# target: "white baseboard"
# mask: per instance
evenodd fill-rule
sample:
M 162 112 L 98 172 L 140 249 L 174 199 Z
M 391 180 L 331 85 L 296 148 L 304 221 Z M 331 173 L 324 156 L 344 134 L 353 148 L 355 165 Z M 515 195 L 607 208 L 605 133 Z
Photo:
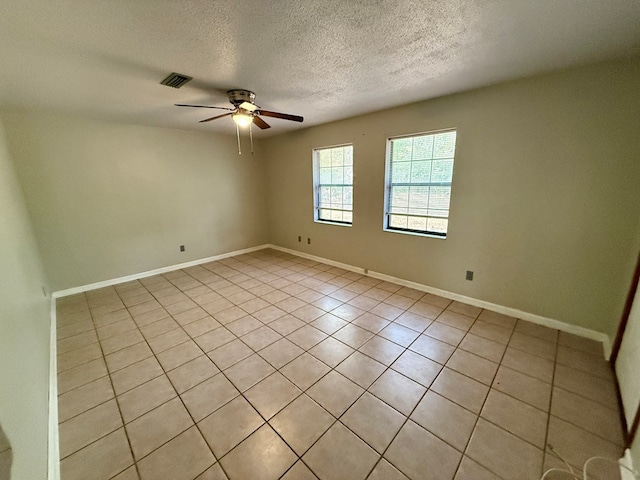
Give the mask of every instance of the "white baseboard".
M 102 288 L 139 279 L 173 271 L 227 258 L 264 249 L 270 247 L 269 243 L 263 245 L 247 248 L 183 263 L 159 268 L 152 270 L 125 276 L 67 289 L 53 292 L 52 295 L 53 298 L 58 298 L 85 292 Z
M 48 480 L 60 480 L 59 438 L 58 429 L 58 406 L 57 399 L 58 395 L 57 382 L 57 350 L 56 327 L 57 320 L 56 311 L 56 303 L 55 298 L 51 297 L 50 317 L 51 321 L 50 326 L 50 347 L 49 378 L 49 401 L 48 424 Z
M 542 316 L 532 313 L 470 297 L 453 292 L 447 291 L 373 271 L 369 270 L 365 273 L 365 269 L 279 246 L 275 245 L 268 245 L 268 247 L 291 254 L 365 275 L 381 280 L 390 282 L 465 303 L 496 312 L 569 333 L 594 340 L 602 343 L 604 357 L 608 360 L 611 353 L 611 345 L 609 336 L 600 332 Z

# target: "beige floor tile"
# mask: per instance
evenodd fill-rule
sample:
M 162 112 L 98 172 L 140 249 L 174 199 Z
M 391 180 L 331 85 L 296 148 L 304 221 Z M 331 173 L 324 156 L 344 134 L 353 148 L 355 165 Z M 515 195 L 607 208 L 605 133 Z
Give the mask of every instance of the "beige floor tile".
M 60 463 L 60 475 L 65 480 L 87 480 L 87 471 L 91 472 L 90 479 L 101 480 L 108 480 L 131 465 L 133 460 L 124 429 L 119 429 L 71 455 L 63 459 Z
M 385 458 L 403 473 L 412 479 L 439 480 L 452 480 L 461 457 L 460 453 L 415 423 L 409 420 L 400 431 L 385 454 Z
M 431 337 L 453 346 L 458 346 L 464 337 L 466 332 L 457 328 L 455 328 L 440 322 L 437 320 L 429 326 L 424 332 L 424 334 Z
M 253 354 L 224 371 L 225 374 L 238 390 L 244 392 L 263 379 L 270 375 L 275 371 L 273 367 L 261 357 L 257 354 Z
M 336 367 L 335 370 L 343 375 L 363 388 L 367 388 L 386 370 L 386 366 L 359 352 L 355 352 Z
M 306 325 L 305 323 L 298 319 L 288 314 L 287 314 L 274 321 L 269 323 L 269 327 L 273 329 L 279 333 L 285 336 Z
M 555 370 L 554 381 L 555 385 L 569 391 L 580 395 L 603 405 L 608 408 L 617 409 L 617 396 L 615 383 L 562 365 L 557 365 Z
M 329 367 L 308 353 L 304 353 L 283 367 L 279 371 L 297 386 L 304 391 L 319 380 L 322 377 L 330 371 Z
M 127 318 L 101 327 L 96 328 L 96 332 L 101 342 L 111 337 L 116 336 L 129 331 L 136 330 L 138 328 L 135 322 L 131 318 Z
M 331 337 L 324 340 L 309 350 L 310 355 L 311 354 L 331 367 L 334 368 L 346 358 L 354 352 L 354 349 L 343 343 Z
M 329 312 L 343 304 L 341 301 L 328 296 L 325 296 L 311 303 L 314 304 L 313 305 L 327 312 Z M 328 294 L 336 290 L 330 290 L 337 287 L 331 287 L 327 293 Z
M 405 348 L 390 341 L 376 335 L 361 347 L 360 347 L 359 351 L 385 365 L 389 366 L 404 352 Z
M 113 336 L 101 341 L 100 343 L 104 354 L 107 355 L 144 341 L 144 338 L 138 329 Z
M 137 463 L 142 480 L 156 480 L 162 478 L 177 480 L 190 480 L 206 470 L 215 463 L 215 459 L 201 435 L 196 427 L 193 427 L 173 439 Z
M 370 309 L 370 313 L 374 314 L 388 321 L 393 321 L 403 314 L 405 310 L 385 303 L 381 303 Z
M 201 420 L 241 394 L 223 374 L 218 374 L 213 377 L 201 383 L 180 395 L 191 415 L 197 423 Z
M 458 372 L 468 376 L 487 385 L 491 385 L 498 368 L 498 364 L 491 361 L 467 352 L 463 350 L 458 349 L 453 354 L 446 364 L 447 367 Z
M 58 396 L 58 421 L 62 422 L 111 399 L 115 396 L 109 377 L 102 377 L 102 378 Z
M 471 328 L 469 332 L 477 336 L 505 345 L 507 345 L 512 334 L 512 328 L 506 328 L 490 323 L 478 319 Z
M 276 372 L 258 383 L 244 393 L 245 397 L 264 418 L 268 420 L 303 392 L 298 388 L 279 372 Z
M 466 456 L 463 456 L 462 460 L 455 477 L 455 480 L 501 480 L 499 477 Z
M 426 335 L 420 335 L 409 347 L 409 349 L 420 354 L 421 355 L 439 363 L 444 365 L 456 349 L 453 346 Z
M 119 370 L 111 375 L 111 379 L 115 392 L 119 395 L 163 374 L 164 372 L 155 357 L 150 357 Z
M 383 318 L 371 312 L 366 312 L 351 323 L 358 326 L 366 330 L 375 334 L 377 333 L 390 324 L 390 321 Z
M 204 419 L 198 422 L 198 426 L 217 458 L 221 458 L 233 448 L 264 424 L 264 421 L 252 406 L 242 397 L 237 397 Z
M 345 413 L 341 418 L 341 422 L 377 451 L 382 454 L 405 422 L 406 417 L 369 393 L 365 392 Z
M 165 371 L 169 371 L 189 361 L 194 359 L 203 354 L 203 352 L 194 341 L 188 340 L 188 341 L 173 347 L 158 354 L 157 358 Z
M 619 459 L 623 454 L 623 448 L 605 440 L 601 437 L 593 434 L 563 420 L 551 415 L 549 420 L 548 435 L 547 443 L 553 446 L 554 451 L 574 467 L 581 468 L 588 459 L 594 456 L 601 456 L 613 459 Z
M 421 333 L 396 323 L 392 323 L 386 327 L 377 334 L 382 337 L 391 341 L 404 347 L 408 347 Z
M 352 305 L 344 304 L 330 311 L 330 313 L 348 322 L 350 322 L 354 320 L 361 315 L 365 313 L 365 311 Z
M 176 322 L 182 326 L 187 330 L 187 326 L 192 324 L 200 320 L 207 319 L 213 319 L 209 315 L 207 311 L 200 307 L 198 307 L 176 314 L 173 317 Z M 216 325 L 220 323 L 216 321 Z
M 489 387 L 450 369 L 445 367 L 431 386 L 432 390 L 449 399 L 476 414 L 480 413 L 481 409 L 489 390 Z
M 204 355 L 200 356 L 168 372 L 167 375 L 179 395 L 220 372 L 219 370 L 208 357 Z
M 57 378 L 58 384 L 58 393 L 63 394 L 73 389 L 94 381 L 108 374 L 105 362 L 103 358 L 99 358 L 86 363 L 58 374 Z
M 241 443 L 228 454 L 221 459 L 222 465 L 231 478 L 259 480 L 276 480 L 297 461 L 297 457 L 275 432 L 268 425 L 264 425 Z
M 492 387 L 493 388 L 516 398 L 544 411 L 548 411 L 550 402 L 551 392 L 551 385 L 538 379 L 529 376 L 503 366 L 500 366 Z
M 547 382 L 551 383 L 554 376 L 554 362 L 529 353 L 509 347 L 506 351 L 503 359 L 502 364 L 512 369 Z
M 274 330 L 267 326 L 263 326 L 241 337 L 242 341 L 255 351 L 258 351 L 264 348 L 282 338 L 282 336 Z
M 298 455 L 303 455 L 308 449 L 336 420 L 331 415 L 313 400 L 304 393 L 296 399 L 272 418 L 269 422 L 274 429 L 279 433 Z
M 600 342 L 564 332 L 559 332 L 558 341 L 559 344 L 573 349 L 582 351 L 593 355 L 602 356 L 603 352 L 603 347 Z
M 513 329 L 515 327 L 517 320 L 516 318 L 495 312 L 488 310 L 483 310 L 479 316 L 478 319 L 483 321 L 489 323 L 509 329 Z
M 180 326 L 173 318 L 167 317 L 151 324 L 140 327 L 140 330 L 144 337 L 147 339 L 153 338 L 157 336 L 175 329 L 179 328 Z
M 281 479 L 284 480 L 317 480 L 317 478 L 302 461 L 297 461 L 291 468 Z
M 139 480 L 140 478 L 138 474 L 137 470 L 135 466 L 131 466 L 119 474 L 114 477 L 112 477 L 112 480 Z
M 414 352 L 407 350 L 391 365 L 392 369 L 419 383 L 428 388 L 436 377 L 442 368 L 441 365 Z
M 303 460 L 320 479 L 349 480 L 364 480 L 377 462 L 379 455 L 365 443 L 337 421 L 304 456 Z
M 246 334 L 258 328 L 263 326 L 263 323 L 252 316 L 248 315 L 241 318 L 226 324 L 226 328 L 230 331 L 237 336 L 241 336 Z
M 444 307 L 437 305 L 424 301 L 419 301 L 413 304 L 407 311 L 418 314 L 431 320 L 435 320 L 443 311 Z
M 188 335 L 194 338 L 209 332 L 218 328 L 222 325 L 212 317 L 207 315 L 205 311 L 205 316 L 183 326 Z
M 99 343 L 94 343 L 57 356 L 57 369 L 58 373 L 77 367 L 91 361 L 102 357 L 102 352 Z
M 421 333 L 432 323 L 433 323 L 433 319 L 424 316 L 410 311 L 406 311 L 403 313 L 394 320 L 394 323 L 401 325 Z
M 261 356 L 277 369 L 279 369 L 303 353 L 305 352 L 299 347 L 285 338 L 283 338 L 263 349 L 258 353 Z
M 176 392 L 166 376 L 162 375 L 123 394 L 118 396 L 118 402 L 125 423 L 129 422 L 169 400 L 176 396 Z
M 219 463 L 213 465 L 203 473 L 196 478 L 196 480 L 228 480 L 228 477 L 226 476 Z
M 387 370 L 373 384 L 369 389 L 370 392 L 405 415 L 409 415 L 414 408 L 426 392 L 426 388 L 401 374 L 391 370 Z
M 385 299 L 385 303 L 395 306 L 399 308 L 406 309 L 410 308 L 415 302 L 414 300 L 395 293 Z
M 169 317 L 169 314 L 158 304 L 156 304 L 154 309 L 140 313 L 136 314 L 132 313 L 135 323 L 141 328 L 147 325 L 151 324 L 155 322 Z
M 487 359 L 496 362 L 500 362 L 506 349 L 506 345 L 469 333 L 468 333 L 459 345 L 460 349 L 470 352 Z
M 356 349 L 360 348 L 365 343 L 374 336 L 374 334 L 364 329 L 353 324 L 349 324 L 344 327 L 333 334 L 332 336 L 338 340 Z
M 306 392 L 309 396 L 337 418 L 345 412 L 365 390 L 347 378 L 332 370 Z
M 306 351 L 316 345 L 329 336 L 325 333 L 309 325 L 307 325 L 290 334 L 285 337 Z
M 387 461 L 383 457 L 378 463 L 370 475 L 369 474 L 368 480 L 408 480 L 408 478 Z
M 601 355 L 595 355 L 559 345 L 557 355 L 557 363 L 563 365 L 606 379 L 613 379 L 613 371 L 609 362 L 605 361 Z
M 489 394 L 481 413 L 481 417 L 541 449 L 544 449 L 548 417 L 547 413 L 531 406 L 514 398 L 492 389 Z
M 579 395 L 567 391 L 561 388 L 554 387 L 552 393 L 551 414 L 599 436 L 612 443 L 620 445 L 624 445 L 624 436 L 620 422 L 620 416 L 617 409 L 608 408 L 598 403 Z
M 457 313 L 448 309 L 443 312 L 437 317 L 436 322 L 445 324 L 463 331 L 466 332 L 469 330 L 475 321 L 475 318 L 459 313 Z
M 83 333 L 62 339 L 57 341 L 56 350 L 58 355 L 64 354 L 76 349 L 88 346 L 89 345 L 98 342 L 98 338 L 95 329 L 91 329 Z
M 531 354 L 551 361 L 555 361 L 556 347 L 555 342 L 551 342 L 535 337 L 525 335 L 515 330 L 509 342 L 509 347 L 517 349 Z
M 558 330 L 554 329 L 541 325 L 536 324 L 526 321 L 520 319 L 517 323 L 515 328 L 515 332 L 538 338 L 553 343 L 557 342 L 558 336 Z
M 147 340 L 147 342 L 156 355 L 170 348 L 190 340 L 189 336 L 181 329 L 175 329 Z
M 411 419 L 441 439 L 461 452 L 463 452 L 471 435 L 477 419 L 476 415 L 434 392 L 428 391 L 411 415 Z
M 542 454 L 541 450 L 481 418 L 477 424 L 468 447 L 466 455 L 481 465 L 505 479 L 539 480 L 542 472 Z
M 141 342 L 104 357 L 110 373 L 113 373 L 128 366 L 150 357 L 154 355 L 146 342 Z
M 254 353 L 251 349 L 238 339 L 237 339 L 216 348 L 208 353 L 208 355 L 214 362 L 219 369 L 224 370 Z
M 194 340 L 204 352 L 209 352 L 236 339 L 235 335 L 225 328 L 217 328 L 194 338 Z
M 122 426 L 122 420 L 115 400 L 111 400 L 59 424 L 60 451 L 60 458 L 62 459 L 100 438 L 114 431 Z
M 189 414 L 180 399 L 176 398 L 145 414 L 126 425 L 127 432 L 135 459 L 139 460 L 184 431 L 194 424 Z
M 474 306 L 457 301 L 453 301 L 447 308 L 447 310 L 458 313 L 466 315 L 470 317 L 475 318 L 482 312 L 482 308 Z

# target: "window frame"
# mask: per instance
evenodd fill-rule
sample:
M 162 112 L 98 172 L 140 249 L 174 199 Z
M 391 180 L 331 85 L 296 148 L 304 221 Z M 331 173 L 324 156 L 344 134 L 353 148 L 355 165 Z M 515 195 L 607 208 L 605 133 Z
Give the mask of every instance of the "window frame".
M 412 215 L 421 218 L 447 218 L 447 228 L 446 232 L 425 231 L 406 228 L 390 227 L 390 221 L 391 213 L 389 212 L 390 208 L 391 192 L 392 185 L 391 180 L 392 169 L 391 150 L 392 141 L 397 139 L 418 137 L 452 132 L 456 132 L 456 140 L 453 157 L 454 169 L 455 167 L 455 161 L 458 144 L 457 131 L 456 127 L 435 130 L 408 134 L 396 135 L 388 137 L 386 143 L 385 166 L 383 217 L 383 231 L 388 232 L 440 239 L 445 240 L 449 233 L 451 213 L 451 203 L 449 206 L 446 217 L 432 217 L 421 215 Z M 451 177 L 451 182 L 432 182 L 441 186 L 448 186 L 450 189 L 450 199 L 453 191 L 453 171 Z M 400 215 L 413 216 L 409 214 L 398 214 Z
M 354 189 L 354 182 L 355 176 L 352 172 L 352 180 L 350 184 L 340 184 L 341 187 L 350 186 L 352 190 L 352 201 L 351 208 L 352 222 L 324 219 L 320 217 L 320 168 L 319 151 L 328 150 L 347 147 L 351 147 L 353 161 L 354 143 L 344 143 L 334 145 L 312 148 L 313 191 L 314 222 L 345 227 L 351 227 L 353 224 L 353 211 Z M 323 208 L 322 210 L 333 210 L 331 209 Z M 350 210 L 338 210 L 344 212 Z M 334 186 L 339 184 L 330 184 Z M 353 168 L 353 162 L 351 167 Z

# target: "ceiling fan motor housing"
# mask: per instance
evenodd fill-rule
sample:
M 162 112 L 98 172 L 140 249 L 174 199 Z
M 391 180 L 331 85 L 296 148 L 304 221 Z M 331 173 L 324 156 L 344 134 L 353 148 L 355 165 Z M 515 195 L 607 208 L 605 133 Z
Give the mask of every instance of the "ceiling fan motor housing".
M 253 105 L 255 98 L 255 94 L 251 91 L 240 89 L 235 89 L 227 91 L 230 103 L 237 107 L 245 102 L 252 103 Z

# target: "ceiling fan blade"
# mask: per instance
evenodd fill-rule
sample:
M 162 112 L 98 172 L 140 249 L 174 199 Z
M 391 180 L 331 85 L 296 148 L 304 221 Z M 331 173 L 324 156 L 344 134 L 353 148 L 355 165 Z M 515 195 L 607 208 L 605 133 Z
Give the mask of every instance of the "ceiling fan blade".
M 260 109 L 256 111 L 256 113 L 265 116 L 293 121 L 299 122 L 303 122 L 303 117 L 301 116 L 294 115 L 282 113 L 268 111 Z
M 220 115 L 208 118 L 200 121 L 199 123 L 203 123 L 207 122 L 220 118 L 232 115 L 233 113 L 232 111 L 231 113 L 227 113 Z
M 184 107 L 206 108 L 217 109 L 227 110 L 232 111 L 236 109 L 224 107 L 210 106 L 199 105 L 181 104 L 175 104 L 175 106 Z
M 253 123 L 261 129 L 266 129 L 270 128 L 270 125 L 263 120 L 263 119 L 256 115 L 254 115 L 253 118 Z

